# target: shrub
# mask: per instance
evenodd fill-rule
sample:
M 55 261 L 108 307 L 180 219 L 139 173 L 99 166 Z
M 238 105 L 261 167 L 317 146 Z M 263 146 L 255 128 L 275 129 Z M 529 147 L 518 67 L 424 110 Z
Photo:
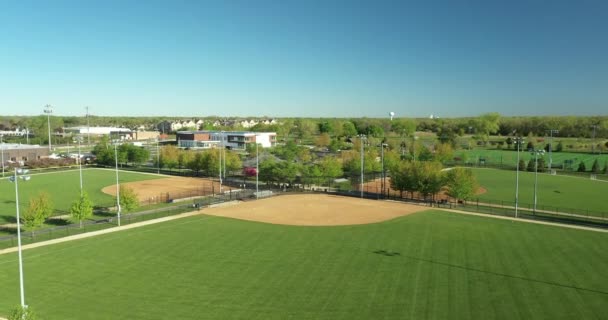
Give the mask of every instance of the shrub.
M 584 161 L 581 161 L 579 164 L 577 171 L 580 172 L 586 172 L 586 167 Z

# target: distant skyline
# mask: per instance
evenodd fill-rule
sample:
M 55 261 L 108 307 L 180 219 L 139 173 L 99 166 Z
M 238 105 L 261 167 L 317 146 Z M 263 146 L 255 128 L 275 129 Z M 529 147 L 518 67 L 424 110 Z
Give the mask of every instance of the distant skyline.
M 432 114 L 442 117 L 473 116 L 488 112 L 498 112 L 506 116 L 551 115 L 608 115 L 608 2 L 600 1 L 375 1 L 55 1 L 7 1 L 0 3 L 0 115 L 39 115 L 46 103 L 54 106 L 55 115 L 82 116 L 89 105 L 91 114 L 102 116 L 170 116 L 203 117 L 207 116 L 270 117 L 387 117 L 391 110 L 399 117 L 427 117 Z

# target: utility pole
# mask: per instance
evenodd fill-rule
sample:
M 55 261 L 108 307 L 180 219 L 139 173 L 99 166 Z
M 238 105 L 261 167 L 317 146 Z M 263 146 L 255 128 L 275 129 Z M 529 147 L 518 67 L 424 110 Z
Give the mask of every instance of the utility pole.
M 87 128 L 87 144 L 90 148 L 90 129 L 89 108 L 90 107 L 86 106 L 86 110 Z
M 44 106 L 44 113 L 48 114 L 47 115 L 48 134 L 49 142 L 48 140 L 49 152 L 50 153 L 52 152 L 51 139 L 51 133 L 50 120 L 50 116 L 52 113 L 52 106 L 48 104 Z
M 553 141 L 553 133 L 557 133 L 560 131 L 555 129 L 551 129 L 549 130 L 550 134 L 550 138 L 549 151 L 548 149 L 549 155 L 549 163 L 548 170 L 549 168 L 549 173 L 551 173 L 552 167 L 552 159 Z
M 595 147 L 596 143 L 595 139 L 596 135 L 596 130 L 598 126 L 599 125 L 595 124 L 591 126 L 593 129 L 592 146 L 592 154 L 595 154 Z

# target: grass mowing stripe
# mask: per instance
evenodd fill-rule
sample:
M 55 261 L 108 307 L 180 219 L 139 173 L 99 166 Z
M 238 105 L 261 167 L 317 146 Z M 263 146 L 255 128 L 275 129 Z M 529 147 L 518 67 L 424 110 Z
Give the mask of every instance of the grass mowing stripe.
M 129 230 L 79 241 L 24 251 L 26 258 L 26 300 L 49 320 L 120 318 L 155 320 L 173 316 L 183 320 L 230 318 L 272 319 L 297 318 L 326 319 L 413 318 L 494 319 L 568 317 L 587 318 L 602 317 L 608 298 L 603 292 L 608 284 L 606 269 L 608 235 L 604 234 L 431 211 L 377 224 L 343 227 L 294 227 L 238 221 L 224 218 L 192 218 Z M 12 254 L 0 257 L 0 287 L 8 289 L 0 291 L 0 315 L 18 302 L 17 263 L 3 263 L 16 257 Z M 400 253 L 392 256 L 373 252 L 381 250 Z M 561 271 L 547 272 L 546 267 L 557 265 Z M 579 275 L 588 271 L 597 272 L 597 276 Z M 570 254 L 572 261 L 560 258 Z M 589 267 L 581 269 L 581 261 Z

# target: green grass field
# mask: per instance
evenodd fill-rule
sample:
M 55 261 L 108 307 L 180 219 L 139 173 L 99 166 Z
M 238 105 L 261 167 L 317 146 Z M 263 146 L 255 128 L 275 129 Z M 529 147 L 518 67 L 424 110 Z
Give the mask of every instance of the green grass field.
M 336 227 L 292 227 L 201 216 L 25 251 L 25 272 L 26 302 L 37 310 L 42 319 L 146 319 L 510 319 L 605 319 L 608 302 L 608 234 L 500 220 L 435 211 L 428 211 L 378 224 Z M 6 314 L 19 300 L 16 254 L 0 255 L 0 314 Z
M 30 197 L 37 196 L 40 191 L 44 191 L 48 192 L 54 204 L 54 207 L 58 214 L 66 214 L 72 202 L 78 198 L 80 190 L 79 170 L 72 170 L 70 171 L 64 171 L 32 175 L 29 181 L 19 181 L 19 200 L 21 210 L 26 210 Z M 83 187 L 95 205 L 110 205 L 113 201 L 112 197 L 101 192 L 102 188 L 116 183 L 116 178 L 114 170 L 94 169 L 83 170 Z M 15 186 L 6 179 L 0 179 L 0 224 L 14 221 L 15 213 Z M 123 171 L 119 171 L 119 182 L 127 182 L 152 179 L 156 179 L 160 176 Z
M 478 163 L 479 158 L 485 159 L 486 163 L 490 165 L 502 165 L 515 166 L 517 162 L 517 152 L 513 150 L 496 150 L 475 149 L 471 150 L 458 150 L 454 152 L 455 156 L 462 156 L 462 154 L 466 154 L 470 163 Z M 562 169 L 562 165 L 565 160 L 572 160 L 573 164 L 573 170 L 577 170 L 578 166 L 581 161 L 585 162 L 587 171 L 590 171 L 593 163 L 597 158 L 602 170 L 608 158 L 608 154 L 573 153 L 569 152 L 553 152 L 551 156 L 554 168 Z M 520 158 L 527 162 L 534 157 L 529 151 L 520 151 Z M 549 155 L 547 152 L 544 156 L 547 167 L 549 163 Z
M 605 197 L 608 192 L 608 182 L 575 177 L 545 174 L 539 174 L 537 190 L 538 206 L 557 207 L 564 209 L 568 208 L 570 213 L 584 213 L 588 210 L 597 213 L 606 213 L 608 218 L 608 208 Z M 492 169 L 472 169 L 480 185 L 487 189 L 486 193 L 476 196 L 480 201 L 497 200 L 512 202 L 508 205 L 513 205 L 515 194 L 516 172 L 512 171 Z M 533 203 L 534 187 L 534 173 L 520 171 L 519 194 L 520 207 Z

